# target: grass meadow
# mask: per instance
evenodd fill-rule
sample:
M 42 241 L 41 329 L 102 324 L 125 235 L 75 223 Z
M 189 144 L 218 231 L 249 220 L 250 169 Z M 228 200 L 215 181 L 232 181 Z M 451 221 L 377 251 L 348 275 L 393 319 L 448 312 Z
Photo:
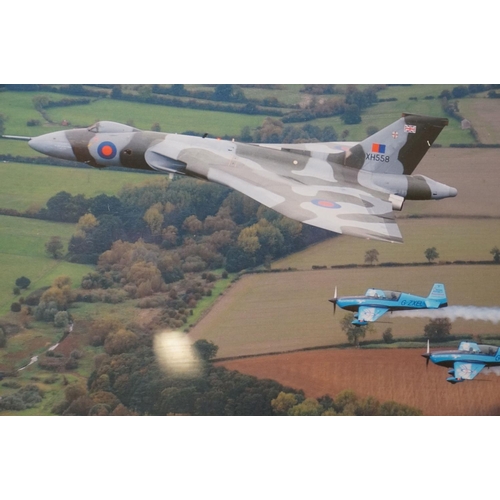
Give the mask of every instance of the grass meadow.
M 65 119 L 71 121 L 72 125 L 88 126 L 100 120 L 108 120 L 123 123 L 132 123 L 137 128 L 149 130 L 154 123 L 159 123 L 163 132 L 180 133 L 187 131 L 194 131 L 200 133 L 206 132 L 213 136 L 224 135 L 238 135 L 243 127 L 248 126 L 252 128 L 260 125 L 265 117 L 259 116 L 241 115 L 233 113 L 189 109 L 120 101 L 108 99 L 100 99 L 88 105 L 74 106 L 70 108 L 52 108 L 47 111 L 52 121 L 59 122 Z
M 62 275 L 70 276 L 74 285 L 78 286 L 83 275 L 87 274 L 93 268 L 89 266 L 69 263 L 64 261 L 51 258 L 45 253 L 45 243 L 53 236 L 59 236 L 66 247 L 74 231 L 74 225 L 14 217 L 0 216 L 0 268 L 2 272 L 2 279 L 0 283 L 0 315 L 9 311 L 11 303 L 18 300 L 19 296 L 13 295 L 12 290 L 15 285 L 15 280 L 21 276 L 27 276 L 32 282 L 29 289 L 22 295 L 26 295 L 37 288 L 50 285 L 55 278 Z
M 43 207 L 50 198 L 59 192 L 66 191 L 73 195 L 82 194 L 89 198 L 100 194 L 117 195 L 125 185 L 138 185 L 147 181 L 151 181 L 156 174 L 100 170 L 92 168 L 75 168 L 15 163 L 7 163 L 0 163 L 0 175 L 2 179 L 2 185 L 0 189 L 0 208 L 16 209 L 22 211 L 33 205 Z
M 55 101 L 59 100 L 66 97 L 60 94 L 47 92 L 27 92 L 8 91 L 4 92 L 0 92 L 0 112 L 6 118 L 5 127 L 5 134 L 12 135 L 28 136 L 32 137 L 53 131 L 61 127 L 45 125 L 42 117 L 38 111 L 34 108 L 33 101 L 33 97 L 42 94 Z M 41 126 L 30 127 L 25 123 L 30 120 L 41 120 Z M 2 153 L 5 154 L 9 153 L 9 150 Z M 0 147 L 4 148 L 0 142 Z

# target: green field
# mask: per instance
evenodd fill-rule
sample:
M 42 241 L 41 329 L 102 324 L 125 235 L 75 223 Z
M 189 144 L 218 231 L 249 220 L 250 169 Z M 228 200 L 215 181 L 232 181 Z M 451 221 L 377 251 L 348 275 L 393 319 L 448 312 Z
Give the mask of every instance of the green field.
M 66 108 L 52 108 L 47 112 L 53 121 L 58 122 L 68 118 L 73 125 L 88 126 L 100 120 L 109 120 L 124 123 L 132 123 L 137 128 L 149 130 L 154 123 L 159 123 L 163 132 L 180 133 L 187 131 L 194 131 L 200 133 L 206 132 L 213 136 L 231 134 L 238 135 L 244 126 L 256 127 L 262 123 L 264 117 L 258 116 L 241 115 L 234 113 L 188 109 L 119 101 L 108 99 L 102 99 L 91 104 Z
M 99 170 L 91 168 L 74 168 L 12 163 L 8 162 L 0 164 L 0 174 L 2 178 L 2 185 L 0 189 L 0 208 L 8 208 L 20 210 L 25 210 L 32 205 L 43 207 L 50 198 L 59 192 L 65 191 L 74 195 L 82 194 L 89 198 L 100 194 L 117 195 L 125 185 L 137 185 L 152 180 L 156 174 Z
M 434 282 L 445 282 L 450 305 L 498 306 L 498 283 L 500 279 L 500 266 L 435 266 L 392 268 L 354 269 L 315 271 L 302 271 L 276 274 L 250 275 L 242 277 L 189 334 L 193 341 L 201 338 L 210 340 L 219 346 L 218 358 L 288 351 L 292 350 L 346 343 L 346 337 L 338 325 L 346 312 L 339 310 L 335 319 L 332 315 L 332 306 L 328 301 L 337 285 L 341 295 L 364 293 L 369 286 L 413 292 L 418 295 L 427 296 Z M 388 315 L 374 325 L 374 332 L 365 339 L 380 340 L 385 329 L 391 327 L 395 337 L 402 338 L 423 335 L 428 319 L 402 319 Z M 453 322 L 452 334 L 479 334 L 484 335 L 500 333 L 500 326 L 489 322 L 457 320 Z
M 29 146 L 27 141 L 6 139 L 0 137 L 0 155 L 8 154 L 14 156 L 21 156 L 33 158 L 46 158 L 46 155 L 37 152 L 30 147 Z M 28 136 L 31 137 L 37 135 L 35 134 Z
M 132 123 L 138 128 L 149 130 L 154 123 L 158 122 L 164 132 L 180 133 L 191 130 L 201 133 L 206 132 L 212 135 L 238 135 L 244 126 L 256 127 L 262 123 L 264 117 L 257 115 L 241 115 L 234 113 L 198 110 L 183 108 L 153 105 L 101 98 L 94 101 L 90 104 L 65 107 L 48 108 L 47 113 L 51 120 L 57 124 L 66 119 L 70 124 L 67 128 L 88 126 L 100 120 L 108 120 L 123 123 Z M 33 97 L 41 94 L 49 97 L 54 100 L 60 100 L 66 96 L 62 94 L 53 94 L 45 92 L 9 92 L 0 92 L 0 112 L 7 117 L 5 133 L 11 135 L 34 136 L 64 128 L 60 125 L 44 125 L 37 127 L 27 127 L 26 122 L 31 119 L 44 120 L 34 108 L 32 101 Z
M 69 276 L 76 287 L 80 284 L 82 276 L 91 271 L 91 266 L 72 264 L 64 261 L 50 258 L 45 252 L 45 243 L 53 236 L 60 236 L 66 246 L 74 231 L 74 225 L 13 217 L 0 216 L 0 268 L 2 272 L 2 279 L 0 283 L 0 315 L 7 312 L 10 308 L 10 304 L 19 299 L 12 292 L 16 279 L 22 276 L 28 277 L 32 283 L 25 295 L 37 288 L 50 285 L 56 277 L 63 275 Z
M 249 115 L 153 105 L 114 100 L 107 98 L 94 99 L 91 104 L 66 107 L 48 108 L 47 113 L 53 123 L 45 123 L 41 115 L 34 107 L 32 100 L 36 95 L 45 95 L 55 101 L 71 96 L 46 92 L 21 92 L 7 91 L 0 93 L 0 112 L 7 117 L 6 134 L 32 136 L 63 128 L 60 124 L 64 119 L 70 123 L 69 127 L 87 126 L 99 120 L 110 120 L 125 123 L 133 123 L 136 127 L 148 130 L 156 122 L 160 124 L 162 131 L 177 133 L 192 131 L 199 133 L 207 132 L 212 135 L 239 135 L 243 127 L 255 128 L 261 124 L 266 117 L 262 115 Z M 442 116 L 441 102 L 437 97 L 444 89 L 452 90 L 454 84 L 394 86 L 378 92 L 379 99 L 394 98 L 398 101 L 379 103 L 363 111 L 363 122 L 358 125 L 344 125 L 338 117 L 334 117 L 314 120 L 310 123 L 321 126 L 333 126 L 339 134 L 345 130 L 349 131 L 348 141 L 356 141 L 364 139 L 367 135 L 366 130 L 368 126 L 384 127 L 404 112 Z M 303 85 L 295 84 L 284 84 L 282 89 L 243 88 L 247 98 L 260 99 L 273 96 L 286 105 L 295 106 L 303 101 L 307 94 L 299 92 Z M 439 143 L 445 145 L 456 142 L 473 142 L 470 132 L 461 130 L 459 122 L 451 119 L 450 125 L 440 136 Z M 8 143 L 1 147 L 4 153 L 17 154 L 18 146 Z M 42 126 L 28 127 L 26 122 L 31 119 L 42 120 Z M 465 98 L 460 101 L 466 103 L 483 97 Z M 432 100 L 423 99 L 427 96 L 434 96 Z M 203 88 L 188 85 L 187 88 Z M 415 96 L 419 100 L 409 100 Z M 336 98 L 327 95 L 326 99 Z M 360 90 L 365 86 L 359 85 Z
M 332 126 L 339 134 L 345 130 L 350 131 L 346 141 L 361 141 L 368 136 L 367 127 L 372 126 L 382 129 L 398 119 L 402 113 L 411 113 L 439 117 L 444 115 L 440 105 L 440 101 L 437 99 L 432 101 L 417 101 L 401 100 L 397 102 L 379 103 L 374 105 L 366 110 L 362 116 L 363 120 L 360 124 L 354 125 L 347 125 L 343 124 L 339 117 L 324 118 L 314 120 L 310 123 L 323 127 L 328 126 Z M 450 119 L 450 123 L 439 136 L 436 142 L 441 145 L 446 147 L 453 143 L 465 143 L 470 144 L 474 142 L 472 135 L 469 130 L 461 130 L 460 123 L 456 120 Z
M 5 92 L 0 92 L 0 113 L 4 115 L 6 119 L 5 128 L 5 134 L 12 135 L 29 136 L 31 137 L 52 131 L 62 127 L 59 126 L 45 126 L 43 119 L 39 112 L 35 109 L 32 101 L 34 96 L 42 94 L 55 101 L 60 100 L 66 96 L 60 94 L 45 92 L 18 92 L 9 91 Z M 40 120 L 42 125 L 33 127 L 26 126 L 27 120 Z

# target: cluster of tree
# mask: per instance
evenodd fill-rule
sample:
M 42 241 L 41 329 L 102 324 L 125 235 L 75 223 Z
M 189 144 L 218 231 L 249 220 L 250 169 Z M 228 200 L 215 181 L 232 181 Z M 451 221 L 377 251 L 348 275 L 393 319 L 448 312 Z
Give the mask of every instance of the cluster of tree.
M 354 346 L 359 348 L 360 343 L 360 339 L 364 339 L 366 335 L 374 332 L 374 329 L 371 323 L 366 326 L 358 326 L 351 324 L 354 320 L 354 313 L 349 313 L 344 316 L 340 322 L 341 327 L 342 331 L 346 334 L 348 342 Z
M 78 84 L 58 85 L 42 84 L 3 84 L 2 86 L 5 90 L 18 91 L 26 91 L 31 92 L 40 91 L 80 96 L 93 97 L 105 97 L 108 95 L 108 91 L 94 87 L 96 86 Z
M 318 399 L 310 398 L 304 398 L 302 394 L 282 392 L 271 403 L 275 415 L 287 416 L 417 416 L 422 415 L 421 411 L 412 407 L 391 401 L 382 403 L 373 397 L 361 398 L 351 390 L 344 390 L 333 399 L 328 395 L 322 397 Z
M 79 361 L 83 356 L 83 352 L 79 350 L 75 349 L 66 358 L 62 353 L 52 350 L 47 351 L 44 355 L 39 356 L 38 361 L 38 365 L 41 369 L 58 373 L 62 371 L 74 370 L 79 367 Z
M 63 107 L 79 105 L 84 105 L 89 104 L 92 102 L 90 98 L 66 98 L 55 100 L 49 98 L 48 96 L 40 94 L 33 97 L 32 101 L 34 106 L 36 110 L 41 111 L 48 108 L 59 107 Z
M 67 312 L 68 305 L 74 300 L 74 295 L 71 286 L 71 279 L 66 276 L 60 276 L 55 279 L 51 287 L 43 291 L 39 299 L 38 304 L 34 310 L 34 316 L 36 320 L 50 322 L 54 322 L 56 327 L 66 327 L 72 319 Z
M 21 411 L 35 406 L 41 402 L 44 396 L 42 391 L 35 384 L 29 384 L 21 388 L 13 394 L 0 398 L 0 410 Z
M 472 94 L 480 93 L 488 91 L 493 91 L 500 88 L 500 85 L 494 84 L 472 84 L 468 85 L 460 85 L 453 87 L 451 91 L 449 90 L 444 90 L 440 93 L 439 98 L 444 98 L 448 100 L 455 99 L 463 98 L 468 96 Z
M 490 253 L 493 257 L 494 262 L 498 264 L 500 263 L 500 250 L 496 245 L 490 252 Z
M 170 415 L 174 414 L 193 415 L 273 415 L 271 401 L 276 398 L 281 391 L 294 392 L 273 381 L 263 381 L 255 378 L 212 366 L 209 361 L 216 351 L 216 346 L 205 341 L 198 341 L 194 346 L 202 359 L 203 369 L 198 375 L 191 377 L 180 377 L 168 374 L 159 367 L 151 346 L 151 336 L 120 330 L 105 337 L 104 344 L 106 353 L 95 357 L 95 370 L 90 377 L 86 388 L 81 386 L 69 386 L 66 392 L 66 399 L 53 408 L 55 413 L 67 415 L 113 415 L 118 411 L 122 414 Z M 106 326 L 98 331 L 106 331 Z
M 325 232 L 314 228 L 304 229 L 302 225 L 290 220 L 238 193 L 214 184 L 184 178 L 171 181 L 163 177 L 158 180 L 136 187 L 125 188 L 118 197 L 103 195 L 88 199 L 81 195 L 74 196 L 64 192 L 58 193 L 47 202 L 47 207 L 39 210 L 37 217 L 64 222 L 77 222 L 76 230 L 68 245 L 69 259 L 74 262 L 96 263 L 100 255 L 109 250 L 116 241 L 135 243 L 139 241 L 156 246 L 157 257 L 154 263 L 166 284 L 182 278 L 183 273 L 198 272 L 225 267 L 231 272 L 262 264 L 270 259 L 282 256 L 301 248 L 311 241 L 318 241 L 326 236 Z M 61 249 L 53 237 L 47 244 L 47 251 L 58 259 Z M 117 246 L 116 251 L 125 248 Z
M 311 99 L 298 111 L 292 111 L 283 117 L 283 121 L 287 123 L 296 122 L 309 121 L 314 119 L 335 116 L 340 116 L 341 120 L 346 124 L 357 124 L 362 121 L 361 114 L 366 108 L 378 102 L 377 92 L 385 86 L 373 85 L 360 90 L 354 85 L 348 85 L 342 96 L 338 96 L 332 99 L 320 98 L 315 97 Z M 327 93 L 332 94 L 337 93 L 335 86 L 328 86 Z M 317 86 L 313 86 L 314 94 L 322 90 Z
M 448 318 L 435 318 L 437 319 L 430 320 L 428 324 L 424 327 L 424 331 L 425 337 L 431 340 L 443 340 L 450 336 L 452 325 Z
M 379 262 L 379 257 L 380 255 L 377 249 L 371 249 L 365 252 L 364 263 L 368 265 L 373 265 Z M 424 254 L 429 263 L 433 262 L 439 258 L 439 254 L 436 248 L 432 247 L 425 250 Z M 500 251 L 498 251 L 498 258 L 500 262 Z M 494 248 L 491 252 L 495 257 Z
M 360 344 L 360 340 L 365 338 L 367 334 L 371 334 L 375 331 L 373 326 L 370 322 L 367 326 L 357 326 L 352 324 L 354 317 L 354 313 L 347 313 L 340 322 L 341 329 L 346 334 L 348 342 L 352 345 L 359 348 Z M 437 318 L 429 321 L 429 322 L 424 328 L 424 337 L 433 340 L 444 340 L 450 337 L 452 325 L 448 318 Z M 388 328 L 383 332 L 382 337 L 383 341 L 388 344 L 394 342 L 394 336 L 391 328 Z
M 421 415 L 418 410 L 392 402 L 380 403 L 372 398 L 360 399 L 351 391 L 345 391 L 333 399 L 329 396 L 317 399 L 306 398 L 302 391 L 297 391 L 270 380 L 263 380 L 219 367 L 215 367 L 209 362 L 217 352 L 217 346 L 204 340 L 197 341 L 194 346 L 202 362 L 202 369 L 196 375 L 180 376 L 162 370 L 156 359 L 151 346 L 151 336 L 138 332 L 118 330 L 119 326 L 101 324 L 95 330 L 100 336 L 99 342 L 103 342 L 106 352 L 95 357 L 95 369 L 89 378 L 86 387 L 80 384 L 69 385 L 65 392 L 65 398 L 52 409 L 58 415 L 172 415 L 223 416 L 322 415 Z
M 31 280 L 24 276 L 19 277 L 21 278 L 16 279 L 15 284 L 14 288 L 13 286 L 13 291 L 14 295 L 19 295 L 22 290 L 26 290 L 30 285 L 31 284 Z
M 201 91 L 187 91 L 181 83 L 170 88 L 150 85 L 140 85 L 135 92 L 125 91 L 117 85 L 111 91 L 111 98 L 120 100 L 158 105 L 215 111 L 229 112 L 254 115 L 259 114 L 269 115 L 269 105 L 273 106 L 272 114 L 281 116 L 284 112 L 279 109 L 280 103 L 276 100 L 253 101 L 246 99 L 242 90 L 237 85 L 217 85 L 213 92 Z
M 330 95 L 342 93 L 340 89 L 336 85 L 332 84 L 304 84 L 300 92 L 306 93 L 312 95 Z
M 290 144 L 308 142 L 332 142 L 338 140 L 338 134 L 332 126 L 319 127 L 311 124 L 307 124 L 300 126 L 285 125 L 285 119 L 267 117 L 261 125 L 252 131 L 249 127 L 243 127 L 241 134 L 237 139 L 242 142 L 263 143 L 279 143 Z

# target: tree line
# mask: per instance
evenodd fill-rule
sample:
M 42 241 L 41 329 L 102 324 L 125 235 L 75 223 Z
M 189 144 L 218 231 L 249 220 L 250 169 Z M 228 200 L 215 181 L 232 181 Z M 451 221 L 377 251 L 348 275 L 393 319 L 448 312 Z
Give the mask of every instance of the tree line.
M 217 351 L 217 346 L 204 340 L 197 341 L 194 345 L 202 364 L 198 374 L 191 376 L 174 375 L 162 370 L 155 357 L 150 336 L 135 332 L 111 331 L 105 341 L 105 352 L 94 359 L 95 368 L 86 385 L 72 384 L 65 389 L 65 398 L 53 407 L 54 413 L 64 415 L 180 415 L 207 416 L 259 416 L 288 415 L 292 416 L 341 415 L 421 415 L 420 410 L 392 402 L 381 403 L 373 398 L 361 398 L 351 391 L 345 391 L 333 398 L 328 395 L 318 399 L 306 398 L 303 392 L 289 388 L 270 380 L 262 380 L 214 365 L 209 361 Z M 109 331 L 109 325 L 96 325 L 98 331 Z

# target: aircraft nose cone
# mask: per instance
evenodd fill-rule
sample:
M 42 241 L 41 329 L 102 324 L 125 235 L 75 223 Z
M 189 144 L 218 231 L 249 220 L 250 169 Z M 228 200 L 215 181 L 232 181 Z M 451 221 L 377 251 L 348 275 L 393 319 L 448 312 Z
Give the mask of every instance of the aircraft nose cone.
M 456 197 L 458 193 L 457 189 L 452 187 L 450 187 L 449 196 L 450 197 Z
M 32 149 L 41 153 L 54 157 L 69 160 L 76 160 L 72 147 L 64 132 L 57 132 L 48 134 L 33 138 L 28 143 Z

